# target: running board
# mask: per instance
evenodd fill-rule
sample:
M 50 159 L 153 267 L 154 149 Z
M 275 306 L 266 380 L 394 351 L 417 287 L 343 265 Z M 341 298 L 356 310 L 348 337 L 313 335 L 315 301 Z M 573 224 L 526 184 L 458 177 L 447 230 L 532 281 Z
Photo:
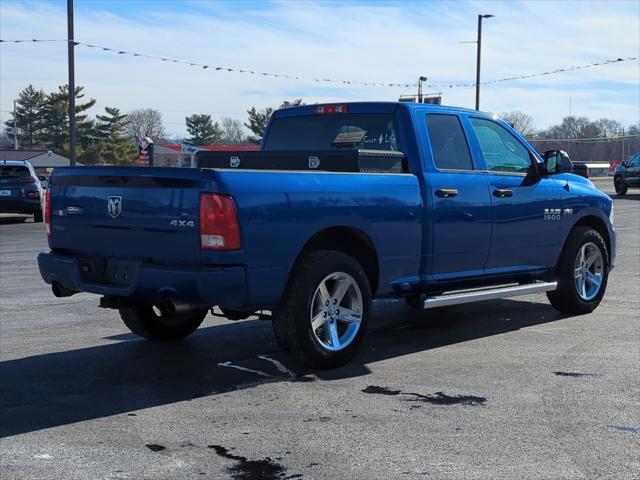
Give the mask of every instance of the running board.
M 448 306 L 475 302 L 480 301 L 498 299 L 551 291 L 557 289 L 557 282 L 539 282 L 537 283 L 507 287 L 463 292 L 461 293 L 447 294 L 434 297 L 427 297 L 423 302 L 423 308 L 427 309 L 444 306 Z

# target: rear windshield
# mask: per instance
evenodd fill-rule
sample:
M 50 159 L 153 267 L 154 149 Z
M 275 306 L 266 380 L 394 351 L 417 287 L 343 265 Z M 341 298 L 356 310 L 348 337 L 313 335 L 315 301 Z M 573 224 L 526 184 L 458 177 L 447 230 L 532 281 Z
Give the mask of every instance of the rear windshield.
M 278 118 L 273 120 L 265 140 L 263 149 L 271 151 L 280 150 L 292 151 L 309 150 L 317 151 L 360 148 L 365 149 L 392 151 L 399 151 L 395 122 L 393 114 L 331 114 Z
M 31 175 L 28 168 L 24 166 L 16 166 L 0 165 L 0 177 L 26 177 Z

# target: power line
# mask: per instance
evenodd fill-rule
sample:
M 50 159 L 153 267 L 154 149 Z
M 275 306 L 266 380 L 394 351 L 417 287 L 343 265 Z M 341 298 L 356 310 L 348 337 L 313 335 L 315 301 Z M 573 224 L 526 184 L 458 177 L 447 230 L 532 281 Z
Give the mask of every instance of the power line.
M 614 59 L 609 59 L 599 62 L 595 62 L 581 65 L 566 67 L 544 72 L 516 76 L 480 82 L 480 85 L 487 85 L 516 80 L 520 80 L 566 72 L 595 67 L 614 64 L 622 62 L 638 60 L 640 57 L 619 57 Z M 429 84 L 428 87 L 433 88 L 444 88 L 467 87 L 475 86 L 476 82 L 467 82 L 465 83 L 439 84 Z
M 391 83 L 370 81 L 342 80 L 329 78 L 311 77 L 289 74 L 260 71 L 253 69 L 231 67 L 206 64 L 185 60 L 147 54 L 75 41 L 76 45 L 118 54 L 157 60 L 168 63 L 174 63 L 218 71 L 230 72 L 276 78 L 299 80 L 311 80 L 317 83 L 337 83 L 345 85 L 381 87 L 391 87 L 408 88 L 417 86 L 417 83 Z M 612 59 L 580 65 L 575 65 L 537 73 L 520 75 L 481 82 L 480 85 L 487 85 L 511 81 L 520 80 L 568 72 L 629 61 L 634 61 L 640 58 L 640 57 L 619 57 Z M 461 83 L 451 82 L 449 83 L 440 83 L 426 84 L 426 88 L 458 88 L 475 86 L 477 82 L 465 82 Z M 67 42 L 67 40 L 41 40 L 37 39 L 25 40 L 4 40 L 0 39 L 0 43 L 51 42 Z
M 601 137 L 579 138 L 551 138 L 533 139 L 527 138 L 527 142 L 571 142 L 594 141 L 600 141 L 604 142 L 609 141 L 614 141 L 626 139 L 640 138 L 640 134 L 636 134 L 632 135 L 620 135 L 609 137 Z
M 68 42 L 68 40 L 62 39 L 14 39 L 8 40 L 0 39 L 0 43 L 32 43 L 55 42 Z

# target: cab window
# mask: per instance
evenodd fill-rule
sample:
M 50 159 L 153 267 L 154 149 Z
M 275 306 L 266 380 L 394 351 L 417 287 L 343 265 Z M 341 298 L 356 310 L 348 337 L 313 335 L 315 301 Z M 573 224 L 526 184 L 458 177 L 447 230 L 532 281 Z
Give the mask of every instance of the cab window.
M 426 117 L 427 127 L 434 161 L 436 168 L 446 170 L 473 170 L 473 165 L 466 138 L 458 117 L 454 115 L 440 114 L 428 114 Z
M 531 164 L 531 157 L 529 152 L 512 133 L 500 125 L 490 120 L 472 117 L 470 120 L 472 125 L 485 161 L 486 169 L 490 171 L 520 173 L 527 173 Z

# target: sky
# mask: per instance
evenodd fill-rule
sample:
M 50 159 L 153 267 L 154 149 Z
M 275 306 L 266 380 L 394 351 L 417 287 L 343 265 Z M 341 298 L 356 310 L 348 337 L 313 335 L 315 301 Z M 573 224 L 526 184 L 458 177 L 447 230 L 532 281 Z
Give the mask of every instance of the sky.
M 116 106 L 125 112 L 136 108 L 151 107 L 161 111 L 168 134 L 179 137 L 185 136 L 184 117 L 194 113 L 209 113 L 216 119 L 227 116 L 245 121 L 247 108 L 277 106 L 285 99 L 302 98 L 306 103 L 378 100 L 395 101 L 402 94 L 415 94 L 416 87 L 379 87 L 343 84 L 339 80 L 391 83 L 415 83 L 420 75 L 428 76 L 428 84 L 466 83 L 475 81 L 476 51 L 476 39 L 478 14 L 496 15 L 483 21 L 482 56 L 482 81 L 486 81 L 618 58 L 640 56 L 640 1 L 309 1 L 263 1 L 75 0 L 75 39 L 80 42 L 209 65 L 302 76 L 300 80 L 265 77 L 161 61 L 80 46 L 76 47 L 76 84 L 84 86 L 87 97 L 98 99 L 90 114 L 101 114 L 105 106 Z M 559 123 L 569 113 L 594 119 L 608 117 L 629 125 L 640 122 L 640 64 L 637 60 L 563 73 L 488 85 L 481 87 L 481 109 L 495 113 L 519 110 L 532 116 L 537 129 Z M 65 42 L 0 44 L 0 120 L 6 121 L 18 92 L 29 84 L 50 91 L 67 82 L 67 50 Z M 66 39 L 66 0 L 18 1 L 0 1 L 0 39 Z M 432 87 L 427 92 L 442 92 L 443 104 L 474 108 L 475 90 L 473 86 L 452 88 Z M 315 82 L 315 78 L 337 79 L 337 83 Z

